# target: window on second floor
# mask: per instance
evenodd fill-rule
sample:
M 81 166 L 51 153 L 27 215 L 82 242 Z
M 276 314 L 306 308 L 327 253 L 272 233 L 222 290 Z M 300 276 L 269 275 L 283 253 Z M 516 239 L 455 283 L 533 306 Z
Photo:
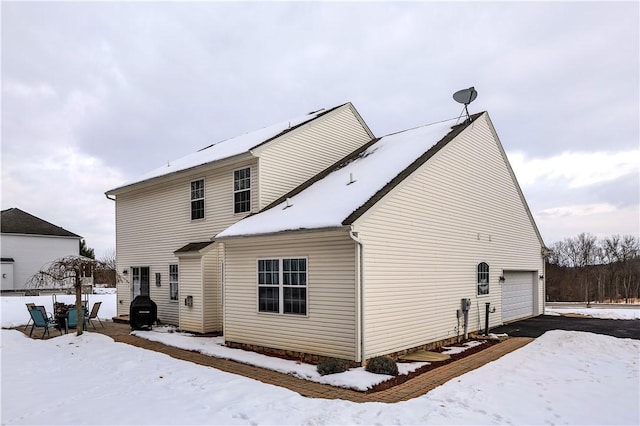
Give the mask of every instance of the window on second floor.
M 249 212 L 251 209 L 251 169 L 249 168 L 239 169 L 234 171 L 234 213 L 238 213 Z
M 191 182 L 191 190 L 190 194 L 191 206 L 191 220 L 202 219 L 205 217 L 204 204 L 204 179 L 199 179 Z

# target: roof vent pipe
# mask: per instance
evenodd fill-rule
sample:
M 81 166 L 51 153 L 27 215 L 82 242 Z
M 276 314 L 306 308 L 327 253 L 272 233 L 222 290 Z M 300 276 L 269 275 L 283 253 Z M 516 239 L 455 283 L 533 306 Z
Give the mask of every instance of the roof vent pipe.
M 357 181 L 355 180 L 352 172 L 350 172 L 349 175 L 349 183 L 348 181 L 347 185 L 351 185 L 353 183 Z

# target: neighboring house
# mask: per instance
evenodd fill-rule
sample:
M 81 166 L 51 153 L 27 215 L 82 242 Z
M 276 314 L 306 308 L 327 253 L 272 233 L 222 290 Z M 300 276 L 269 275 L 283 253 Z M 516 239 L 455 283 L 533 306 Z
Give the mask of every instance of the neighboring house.
M 486 302 L 496 309 L 490 315 L 490 326 L 544 313 L 544 244 L 502 146 L 487 113 L 479 113 L 460 125 L 445 122 L 413 129 L 370 141 L 310 180 L 266 206 L 263 210 L 236 223 L 214 236 L 224 254 L 224 337 L 228 345 L 253 349 L 276 350 L 289 354 L 344 358 L 359 363 L 378 355 L 399 353 L 440 341 L 450 341 L 463 332 L 458 315 L 462 299 L 470 299 L 469 331 L 483 329 Z
M 223 249 L 212 237 L 234 223 L 263 208 L 372 139 L 373 135 L 352 105 L 348 103 L 326 111 L 322 110 L 212 145 L 155 170 L 131 182 L 106 192 L 107 197 L 115 199 L 116 217 L 116 248 L 118 269 L 128 278 L 128 282 L 118 283 L 117 315 L 128 315 L 131 301 L 137 295 L 148 295 L 157 303 L 159 320 L 178 325 L 181 329 L 201 333 L 223 330 L 222 301 Z
M 45 265 L 55 260 L 66 256 L 79 254 L 80 236 L 16 208 L 10 208 L 1 212 L 0 221 L 1 232 L 0 237 L 2 290 L 20 290 L 25 289 L 26 283 Z

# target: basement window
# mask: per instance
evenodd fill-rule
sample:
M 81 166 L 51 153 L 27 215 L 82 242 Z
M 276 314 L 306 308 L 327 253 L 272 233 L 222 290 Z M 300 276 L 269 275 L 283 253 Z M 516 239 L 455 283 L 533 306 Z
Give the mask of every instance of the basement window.
M 477 265 L 477 295 L 489 295 L 489 266 L 486 262 L 482 262 Z

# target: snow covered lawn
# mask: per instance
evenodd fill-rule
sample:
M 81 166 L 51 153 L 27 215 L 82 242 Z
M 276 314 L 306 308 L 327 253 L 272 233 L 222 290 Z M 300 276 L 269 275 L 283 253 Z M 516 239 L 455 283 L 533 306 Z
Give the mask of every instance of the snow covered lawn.
M 166 355 L 119 343 L 101 334 L 88 332 L 79 337 L 70 334 L 43 341 L 31 339 L 16 330 L 2 330 L 0 345 L 2 385 L 1 406 L 3 424 L 342 424 L 640 424 L 640 341 L 580 332 L 550 331 L 523 348 L 449 382 L 418 398 L 394 404 L 372 403 L 357 404 L 348 401 L 305 398 L 294 392 L 239 376 L 172 358 Z M 44 296 L 39 301 L 32 297 L 25 301 L 12 297 L 2 297 L 2 326 L 9 327 L 26 323 L 27 313 L 23 303 L 34 302 L 47 305 L 52 299 Z M 115 295 L 94 295 L 89 303 L 104 299 L 100 317 L 111 317 L 115 312 Z M 189 344 L 209 341 L 174 333 L 153 333 L 157 335 L 171 335 L 170 340 L 188 339 Z
M 587 317 L 606 319 L 635 320 L 640 319 L 640 307 L 632 309 L 630 308 L 621 308 L 613 309 L 599 308 L 597 306 L 589 308 L 569 308 L 545 307 L 545 315 L 556 315 L 575 314 Z
M 640 342 L 587 333 L 559 331 L 549 332 L 523 348 L 483 367 L 459 377 L 419 398 L 394 404 L 372 403 L 359 404 L 346 401 L 305 398 L 294 392 L 210 368 L 174 359 L 166 355 L 115 342 L 104 335 L 88 332 L 79 337 L 71 334 L 43 341 L 30 339 L 16 330 L 2 330 L 2 424 L 392 424 L 639 424 L 640 381 L 638 359 Z

